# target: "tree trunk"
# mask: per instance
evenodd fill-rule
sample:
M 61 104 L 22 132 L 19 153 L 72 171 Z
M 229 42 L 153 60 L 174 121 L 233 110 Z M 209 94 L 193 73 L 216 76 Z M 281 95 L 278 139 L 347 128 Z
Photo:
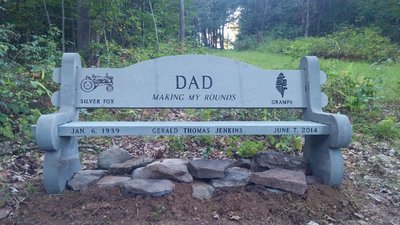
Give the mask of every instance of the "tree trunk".
M 141 30 L 142 46 L 144 49 L 145 45 L 145 22 L 144 18 L 145 4 L 145 0 L 142 0 L 142 8 L 141 6 L 142 13 L 141 17 L 142 21 L 141 22 Z
M 149 4 L 150 8 L 153 21 L 154 25 L 155 32 L 157 45 L 157 52 L 159 52 L 159 42 L 158 33 L 156 21 L 154 14 L 153 8 L 152 5 L 151 0 L 149 0 Z
M 218 29 L 214 29 L 213 34 L 213 48 L 217 48 L 218 40 Z
M 202 31 L 202 37 L 203 45 L 206 47 L 210 46 L 208 44 L 207 31 L 208 30 L 204 29 Z
M 317 8 L 319 9 L 318 15 L 317 30 L 317 35 L 320 35 L 320 29 L 322 18 L 323 15 L 325 10 L 326 2 L 325 0 L 322 0 L 318 3 L 322 5 L 321 6 Z
M 303 0 L 303 10 L 304 8 L 303 15 L 303 29 L 304 37 L 308 37 L 309 33 L 310 11 L 310 0 Z
M 51 23 L 49 13 L 47 7 L 46 1 L 45 0 L 41 1 L 43 2 L 43 6 L 45 11 L 46 16 L 49 28 L 50 31 L 51 28 Z
M 62 51 L 64 54 L 65 50 L 65 13 L 64 4 L 64 0 L 61 0 L 62 16 L 62 38 L 61 43 L 62 41 Z
M 265 3 L 263 14 L 262 21 L 262 32 L 264 32 L 265 28 L 266 16 L 268 8 L 269 0 L 266 0 Z
M 105 42 L 107 54 L 107 63 L 109 66 L 110 62 L 110 53 L 108 41 L 106 33 L 105 27 L 103 27 L 104 40 Z
M 220 48 L 223 49 L 224 49 L 224 25 L 223 24 L 221 28 L 220 32 L 221 30 L 220 35 Z
M 77 32 L 76 38 L 77 50 L 80 51 L 85 51 L 87 48 L 89 44 L 90 40 L 90 36 L 89 17 L 89 12 L 87 8 L 84 4 L 84 0 L 78 0 L 77 3 Z
M 184 43 L 185 29 L 185 25 L 184 8 L 184 0 L 179 0 L 180 15 L 179 19 L 180 18 L 180 31 L 179 42 L 183 45 Z

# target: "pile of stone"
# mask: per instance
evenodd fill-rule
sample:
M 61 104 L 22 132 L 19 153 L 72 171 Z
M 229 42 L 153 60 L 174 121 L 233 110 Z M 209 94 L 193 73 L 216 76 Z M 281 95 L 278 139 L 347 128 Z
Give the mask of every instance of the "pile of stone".
M 154 196 L 160 196 L 165 195 L 173 191 L 175 186 L 175 182 L 187 183 L 191 183 L 193 190 L 193 197 L 204 199 L 211 198 L 214 191 L 217 188 L 235 187 L 249 185 L 261 185 L 271 189 L 277 189 L 290 192 L 299 195 L 303 195 L 307 189 L 307 163 L 302 157 L 289 155 L 273 151 L 261 152 L 257 154 L 250 160 L 246 159 L 230 160 L 219 160 L 197 159 L 190 160 L 180 159 L 171 159 L 157 160 L 147 157 L 139 157 L 135 158 L 126 151 L 118 148 L 112 148 L 101 153 L 98 162 L 99 170 L 85 170 L 77 172 L 68 183 L 68 187 L 76 191 L 83 190 L 94 184 L 102 188 L 117 186 L 121 188 L 127 194 Z

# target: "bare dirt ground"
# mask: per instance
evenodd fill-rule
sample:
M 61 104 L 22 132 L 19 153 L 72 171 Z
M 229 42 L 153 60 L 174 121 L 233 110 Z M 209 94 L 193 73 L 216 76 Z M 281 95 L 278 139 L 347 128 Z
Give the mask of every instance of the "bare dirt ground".
M 322 185 L 310 185 L 309 189 L 304 196 L 298 196 L 287 193 L 274 193 L 258 186 L 250 186 L 239 188 L 218 190 L 211 200 L 203 200 L 194 199 L 191 195 L 191 187 L 187 184 L 177 184 L 176 189 L 172 194 L 157 198 L 134 196 L 128 196 L 122 193 L 117 189 L 101 189 L 94 187 L 84 192 L 67 191 L 62 195 L 47 195 L 41 184 L 41 155 L 32 147 L 16 157 L 8 155 L 3 155 L 1 175 L 2 201 L 2 206 L 0 210 L 1 224 L 307 224 L 310 220 L 322 224 L 400 224 L 400 207 L 399 180 L 400 161 L 388 144 L 384 143 L 354 142 L 349 148 L 344 150 L 346 161 L 346 169 L 345 180 L 342 186 L 338 189 Z M 92 150 L 83 150 L 83 161 L 87 167 L 93 166 L 95 155 Z M 146 141 L 158 146 L 163 146 L 155 139 Z M 131 143 L 142 143 L 141 139 L 134 139 Z
M 299 196 L 288 193 L 276 193 L 259 186 L 251 186 L 217 190 L 211 200 L 199 200 L 192 197 L 190 184 L 177 184 L 174 192 L 166 196 L 156 198 L 125 195 L 117 189 L 101 189 L 94 187 L 82 192 L 75 192 L 68 190 L 62 195 L 46 195 L 41 183 L 43 154 L 33 145 L 20 145 L 6 142 L 0 143 L 0 224 L 286 224 L 307 224 L 310 220 L 322 224 L 380 224 L 395 225 L 400 224 L 400 157 L 389 143 L 369 140 L 360 134 L 355 134 L 355 141 L 347 149 L 343 149 L 346 167 L 344 183 L 337 189 L 322 185 L 310 185 L 305 196 Z M 199 157 L 204 153 L 204 149 L 195 137 L 188 147 L 190 151 L 178 152 L 171 149 L 164 138 L 144 138 L 120 137 L 112 139 L 83 140 L 80 150 L 82 164 L 85 169 L 95 168 L 98 152 L 112 145 L 116 145 L 129 151 L 134 155 L 148 155 L 157 158 L 179 157 L 186 158 Z M 210 158 L 225 158 L 225 153 L 217 148 L 207 153 Z M 222 138 L 216 141 L 222 145 L 226 141 Z

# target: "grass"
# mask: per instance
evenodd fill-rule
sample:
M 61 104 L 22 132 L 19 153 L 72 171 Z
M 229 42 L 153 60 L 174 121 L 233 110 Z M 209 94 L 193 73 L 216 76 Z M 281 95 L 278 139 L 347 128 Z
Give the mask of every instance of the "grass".
M 246 63 L 251 64 L 264 69 L 295 69 L 299 66 L 291 62 L 291 58 L 287 56 L 254 50 L 254 51 L 248 50 L 250 51 L 241 51 L 228 50 L 224 51 L 213 51 L 210 53 L 223 57 L 232 58 Z
M 337 71 L 349 70 L 353 71 L 353 74 L 362 75 L 369 77 L 377 77 L 381 76 L 383 80 L 383 87 L 379 94 L 382 96 L 384 101 L 393 102 L 400 102 L 400 63 L 384 64 L 370 64 L 366 62 L 353 62 L 330 59 L 320 59 L 321 67 L 325 68 L 334 66 Z M 210 53 L 219 56 L 231 58 L 247 63 L 251 64 L 264 69 L 297 69 L 301 59 L 293 60 L 288 56 L 267 52 L 261 49 L 256 50 L 238 51 L 231 50 L 221 51 L 213 51 Z

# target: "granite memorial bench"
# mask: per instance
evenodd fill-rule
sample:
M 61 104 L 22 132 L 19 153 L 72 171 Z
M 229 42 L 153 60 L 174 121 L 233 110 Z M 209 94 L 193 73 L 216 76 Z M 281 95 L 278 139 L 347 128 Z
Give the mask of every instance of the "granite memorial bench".
M 305 135 L 304 156 L 309 162 L 312 173 L 326 184 L 334 186 L 341 183 L 344 171 L 344 164 L 340 149 L 347 146 L 351 141 L 352 129 L 349 119 L 345 115 L 326 113 L 321 110 L 329 102 L 320 87 L 326 80 L 326 74 L 320 70 L 318 58 L 306 56 L 302 59 L 298 70 L 265 70 L 230 59 L 214 56 L 194 55 L 169 56 L 150 60 L 123 68 L 82 68 L 79 55 L 75 53 L 67 53 L 63 55 L 61 68 L 54 69 L 53 81 L 60 83 L 60 90 L 54 93 L 51 99 L 53 104 L 60 109 L 55 113 L 41 116 L 33 128 L 37 143 L 40 149 L 45 152 L 43 167 L 44 186 L 48 193 L 62 193 L 68 181 L 76 171 L 81 170 L 77 137 L 82 136 L 158 135 Z M 242 108 L 269 108 L 302 109 L 304 120 L 298 121 L 156 121 L 151 122 L 139 121 L 107 121 L 99 122 L 79 120 L 79 110 L 91 108 Z

